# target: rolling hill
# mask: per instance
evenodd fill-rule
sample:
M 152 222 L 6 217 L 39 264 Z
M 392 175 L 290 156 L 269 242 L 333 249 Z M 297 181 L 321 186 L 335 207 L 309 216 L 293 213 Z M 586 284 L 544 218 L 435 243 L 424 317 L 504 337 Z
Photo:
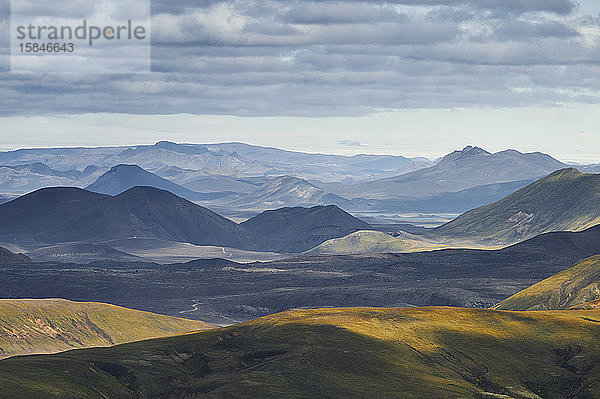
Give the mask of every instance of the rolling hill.
M 370 229 L 368 224 L 356 218 L 334 205 L 327 206 L 316 206 L 311 208 L 295 207 L 266 211 L 240 224 L 240 226 L 264 238 L 267 246 L 263 248 L 280 252 L 302 252 L 314 247 L 331 238 L 342 237 L 359 230 Z
M 207 329 L 212 326 L 202 322 L 154 314 L 101 303 L 75 302 L 59 299 L 0 299 L 0 358 L 37 353 L 53 353 L 78 348 L 108 346 L 129 342 L 178 334 Z
M 194 334 L 133 343 L 105 349 L 89 349 L 52 355 L 22 357 L 0 361 L 0 381 L 5 399 L 20 398 L 164 398 L 171 397 L 316 399 L 321 398 L 485 399 L 596 398 L 600 396 L 600 336 L 598 311 L 513 312 L 453 308 L 337 308 L 289 311 L 226 328 Z
M 386 199 L 395 198 L 424 198 L 443 193 L 456 192 L 478 186 L 517 181 L 542 177 L 566 166 L 566 165 L 545 154 L 537 153 L 524 154 L 514 150 L 507 150 L 492 154 L 480 148 L 469 146 L 461 150 L 447 155 L 434 165 L 398 176 L 348 185 L 337 185 L 332 191 L 346 198 Z
M 566 309 L 582 305 L 586 303 L 600 300 L 600 254 L 583 260 L 574 266 L 536 284 L 514 295 L 498 304 L 493 308 L 507 310 L 533 310 Z
M 580 231 L 600 223 L 600 175 L 584 174 L 571 167 L 553 173 L 500 200 L 465 213 L 452 221 L 433 230 L 436 235 L 455 237 L 469 238 L 499 243 L 512 243 L 530 238 L 543 233 L 554 231 Z
M 401 253 L 436 250 L 442 249 L 463 248 L 497 249 L 499 253 L 514 254 L 522 254 L 523 256 L 540 255 L 551 257 L 573 256 L 577 259 L 582 259 L 600 253 L 600 225 L 578 232 L 572 232 L 564 231 L 545 233 L 535 237 L 501 249 L 493 245 L 487 245 L 477 240 L 457 239 L 432 236 L 427 231 L 419 234 L 412 234 L 401 230 L 395 237 L 380 231 L 359 231 L 340 238 L 330 239 L 305 253 L 315 255 L 319 254 L 330 255 Z
M 136 237 L 157 238 L 203 245 L 222 245 L 234 247 L 245 247 L 248 238 L 237 224 L 207 209 L 179 197 L 169 192 L 151 187 L 135 187 L 114 197 L 74 188 L 57 187 L 38 190 L 0 206 L 0 236 L 14 237 L 16 235 L 49 244 L 79 241 L 97 242 L 111 239 Z

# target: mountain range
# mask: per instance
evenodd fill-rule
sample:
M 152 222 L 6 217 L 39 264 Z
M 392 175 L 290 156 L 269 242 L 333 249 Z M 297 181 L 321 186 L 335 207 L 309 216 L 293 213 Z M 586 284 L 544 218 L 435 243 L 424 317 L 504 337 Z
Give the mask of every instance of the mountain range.
M 51 244 L 78 241 L 95 242 L 117 238 L 146 237 L 208 245 L 225 245 L 235 247 L 245 247 L 248 240 L 237 224 L 207 209 L 190 202 L 166 191 L 150 187 L 134 187 L 114 197 L 74 188 L 59 187 L 38 190 L 0 206 L 0 219 L 4 221 L 0 227 L 0 237 L 26 236 L 38 242 Z
M 151 145 L 100 148 L 28 149 L 0 153 L 0 164 L 9 165 L 0 169 L 0 192 L 22 194 L 49 186 L 89 187 L 93 191 L 115 195 L 131 187 L 145 185 L 165 189 L 191 201 L 197 201 L 230 217 L 249 217 L 253 213 L 284 206 L 311 206 L 335 204 L 350 212 L 459 213 L 496 201 L 541 177 L 566 166 L 548 155 L 537 153 L 524 154 L 512 149 L 492 154 L 480 148 L 469 146 L 433 162 L 426 159 L 383 155 L 365 155 L 347 156 L 304 153 L 237 143 L 207 144 L 178 144 L 164 141 Z M 591 170 L 591 166 L 577 166 L 582 170 Z
M 195 244 L 263 251 L 304 251 L 330 238 L 341 237 L 359 229 L 368 228 L 367 224 L 334 206 L 307 208 L 284 208 L 260 214 L 239 225 L 203 207 L 179 197 L 167 191 L 152 187 L 141 186 L 131 188 L 115 196 L 96 193 L 76 188 L 59 187 L 42 189 L 18 198 L 0 206 L 0 238 L 7 242 L 37 243 L 37 247 L 46 247 L 42 252 L 46 257 L 53 252 L 58 257 L 70 248 L 74 254 L 83 248 L 73 246 L 74 242 L 87 244 L 120 239 L 138 239 L 149 238 Z M 84 251 L 92 250 L 100 254 L 110 252 L 108 248 L 85 247 Z M 71 247 L 57 247 L 56 244 L 67 244 Z M 34 257 L 42 254 L 32 252 Z
M 390 176 L 426 165 L 429 161 L 422 158 L 409 159 L 401 156 L 377 155 L 366 155 L 348 156 L 304 153 L 238 143 L 208 144 L 178 144 L 166 141 L 162 141 L 152 145 L 121 147 L 25 149 L 7 152 L 0 152 L 0 164 L 15 166 L 37 162 L 41 162 L 55 169 L 66 170 L 72 169 L 83 170 L 89 165 L 94 165 L 105 170 L 119 164 L 135 164 L 149 171 L 157 171 L 164 168 L 173 167 L 195 171 L 208 176 L 260 176 L 265 175 L 276 176 L 289 174 L 309 179 L 317 179 L 327 181 L 355 181 L 372 177 Z

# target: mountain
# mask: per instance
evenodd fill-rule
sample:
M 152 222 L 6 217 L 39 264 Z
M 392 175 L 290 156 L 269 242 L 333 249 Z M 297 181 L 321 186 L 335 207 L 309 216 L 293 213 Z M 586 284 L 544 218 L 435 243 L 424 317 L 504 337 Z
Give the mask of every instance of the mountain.
M 84 186 L 95 179 L 101 173 L 98 167 L 92 166 L 88 166 L 82 171 L 74 169 L 63 171 L 53 169 L 41 162 L 30 163 L 16 166 L 0 166 L 0 191 L 10 193 L 24 193 L 48 186 Z
M 0 299 L 0 318 L 2 325 L 0 332 L 0 359 L 36 353 L 53 353 L 78 348 L 110 346 L 140 340 L 162 337 L 207 329 L 212 327 L 206 323 L 134 310 L 107 304 L 86 302 L 75 302 L 59 299 Z
M 327 206 L 316 206 L 311 208 L 295 207 L 266 211 L 242 223 L 241 226 L 265 238 L 270 250 L 289 253 L 306 251 L 331 238 L 342 237 L 353 232 L 371 228 L 368 224 L 356 218 L 334 205 Z
M 581 261 L 574 266 L 536 284 L 510 297 L 494 307 L 495 309 L 510 310 L 533 310 L 566 309 L 594 301 L 600 300 L 600 254 Z
M 386 398 L 420 399 L 425 398 L 455 399 L 462 398 L 570 398 L 579 399 L 600 397 L 598 358 L 600 351 L 600 332 L 597 321 L 600 316 L 598 311 L 513 312 L 452 308 L 335 308 L 290 311 L 222 329 L 129 344 L 103 349 L 87 349 L 56 355 L 18 357 L 0 362 L 0 375 L 4 398 L 141 398 L 194 397 L 251 399 Z
M 74 188 L 59 187 L 38 190 L 0 206 L 0 236 L 23 236 L 48 244 L 78 241 L 98 242 L 104 240 L 135 237 L 156 238 L 205 245 L 244 247 L 247 239 L 237 224 L 207 209 L 190 202 L 166 191 L 151 187 L 135 187 L 113 197 Z
M 262 185 L 254 191 L 243 196 L 234 202 L 237 207 L 241 207 L 247 209 L 271 209 L 284 206 L 289 207 L 340 204 L 346 203 L 349 201 L 334 194 L 328 193 L 305 180 L 299 178 L 288 176 L 279 176 Z
M 447 155 L 438 162 L 432 166 L 398 176 L 342 186 L 338 185 L 333 192 L 348 198 L 388 199 L 393 198 L 421 198 L 428 197 L 443 193 L 456 192 L 478 186 L 539 178 L 566 166 L 562 163 L 549 156 L 541 153 L 530 153 L 524 154 L 514 150 L 506 150 L 492 154 L 480 148 L 469 146 L 461 150 Z
M 570 167 L 553 173 L 498 201 L 467 212 L 450 222 L 433 230 L 436 235 L 477 239 L 501 243 L 512 243 L 530 238 L 545 232 L 558 231 L 580 231 L 600 223 L 600 175 L 584 174 Z
M 25 255 L 21 254 L 16 254 L 3 247 L 0 247 L 0 264 L 27 263 L 31 262 L 31 259 Z
M 116 195 L 128 190 L 136 186 L 143 186 L 152 187 L 168 191 L 180 197 L 193 201 L 207 200 L 217 198 L 231 193 L 206 194 L 195 192 L 180 186 L 172 182 L 147 171 L 136 165 L 126 165 L 122 164 L 113 167 L 101 176 L 93 183 L 85 188 L 86 190 L 99 193 L 111 195 Z
M 101 260 L 126 261 L 140 261 L 142 258 L 117 250 L 105 244 L 78 243 L 76 244 L 65 244 L 49 246 L 40 248 L 27 252 L 27 256 L 32 260 L 36 262 L 58 262 L 89 263 Z

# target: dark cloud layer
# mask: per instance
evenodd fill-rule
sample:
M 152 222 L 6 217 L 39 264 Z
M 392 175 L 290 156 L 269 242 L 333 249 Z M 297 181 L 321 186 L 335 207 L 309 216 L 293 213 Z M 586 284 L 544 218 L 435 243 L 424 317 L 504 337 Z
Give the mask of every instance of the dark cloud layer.
M 576 13 L 577 3 L 569 0 L 478 0 L 310 1 L 261 0 L 247 1 L 159 1 L 153 2 L 153 74 L 91 76 L 21 75 L 8 73 L 8 57 L 3 57 L 0 66 L 0 108 L 4 114 L 105 112 L 261 115 L 353 115 L 388 109 L 472 106 L 515 106 L 572 102 L 600 102 L 600 23 L 597 19 Z M 0 19 L 0 33 L 8 37 L 8 21 Z M 0 42 L 5 55 L 9 44 Z

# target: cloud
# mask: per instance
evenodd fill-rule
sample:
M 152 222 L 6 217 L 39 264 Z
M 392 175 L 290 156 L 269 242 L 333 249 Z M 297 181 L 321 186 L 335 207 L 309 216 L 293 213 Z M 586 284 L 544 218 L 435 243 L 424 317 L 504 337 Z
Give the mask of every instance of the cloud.
M 574 101 L 590 103 L 600 102 L 600 20 L 577 13 L 577 3 L 567 0 L 477 0 L 318 1 L 257 0 L 251 1 L 160 1 L 153 2 L 152 74 L 92 75 L 24 75 L 0 73 L 0 112 L 5 114 L 98 112 L 332 116 L 337 115 L 355 115 L 390 109 L 484 106 L 489 107 L 560 104 Z M 8 28 L 0 19 L 0 31 Z M 0 65 L 9 65 L 5 56 Z
M 340 140 L 336 142 L 338 144 L 349 147 L 362 147 L 362 145 L 360 142 L 351 140 Z

